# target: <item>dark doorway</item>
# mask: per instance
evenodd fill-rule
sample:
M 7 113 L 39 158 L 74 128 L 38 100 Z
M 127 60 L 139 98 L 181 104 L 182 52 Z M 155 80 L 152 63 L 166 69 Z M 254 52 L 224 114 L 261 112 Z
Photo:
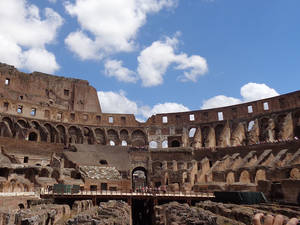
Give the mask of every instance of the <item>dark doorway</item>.
M 26 156 L 25 155 L 23 162 L 24 163 L 28 163 L 29 158 Z
M 29 135 L 29 139 L 27 140 L 32 141 L 37 141 L 37 134 L 33 132 L 32 131 Z
M 180 147 L 180 142 L 178 140 L 174 140 L 173 142 L 172 140 L 171 147 Z
M 101 189 L 102 191 L 106 191 L 107 189 L 107 183 L 101 183 Z
M 154 212 L 153 211 L 153 202 L 151 199 L 147 199 L 139 200 L 136 199 L 132 201 L 132 219 L 133 225 L 152 225 L 153 219 Z
M 90 185 L 90 191 L 97 191 L 97 185 Z

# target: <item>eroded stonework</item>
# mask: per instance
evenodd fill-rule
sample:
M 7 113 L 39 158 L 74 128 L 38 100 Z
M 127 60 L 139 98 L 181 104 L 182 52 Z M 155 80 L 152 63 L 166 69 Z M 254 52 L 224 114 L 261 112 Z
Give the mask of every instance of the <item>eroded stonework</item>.
M 160 190 L 175 192 L 249 191 L 262 191 L 270 200 L 296 204 L 300 202 L 300 91 L 252 102 L 232 106 L 213 109 L 153 115 L 145 123 L 137 122 L 134 115 L 102 113 L 96 90 L 85 81 L 38 73 L 26 74 L 6 64 L 0 64 L 0 193 L 38 193 L 42 190 L 50 190 L 55 184 L 78 185 L 81 191 L 137 191 L 147 187 Z M 10 204 L 13 209 L 18 204 Z

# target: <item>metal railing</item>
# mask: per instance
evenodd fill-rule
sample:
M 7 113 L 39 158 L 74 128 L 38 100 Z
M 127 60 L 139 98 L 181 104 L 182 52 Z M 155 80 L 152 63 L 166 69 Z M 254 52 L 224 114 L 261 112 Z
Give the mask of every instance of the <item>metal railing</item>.
M 6 197 L 17 196 L 36 196 L 39 194 L 35 192 L 0 192 L 0 196 Z
M 76 193 L 68 192 L 55 192 L 44 189 L 41 189 L 40 195 L 71 195 L 69 196 L 75 195 L 73 196 L 80 195 L 88 195 L 109 196 L 148 196 L 167 197 L 165 196 L 174 197 L 192 197 L 190 198 L 197 197 L 206 197 L 213 198 L 214 194 L 211 192 L 178 192 L 162 191 L 158 192 L 158 191 L 137 192 L 128 191 L 124 191 L 118 190 L 120 191 L 102 190 L 93 191 L 85 190 L 80 190 L 80 191 Z

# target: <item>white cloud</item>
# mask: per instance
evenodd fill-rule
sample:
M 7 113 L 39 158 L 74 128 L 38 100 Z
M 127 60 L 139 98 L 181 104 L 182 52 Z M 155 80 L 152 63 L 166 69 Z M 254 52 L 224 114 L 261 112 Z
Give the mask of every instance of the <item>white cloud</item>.
M 98 94 L 99 99 L 102 110 L 105 113 L 118 113 L 135 114 L 138 121 L 144 121 L 152 115 L 162 113 L 181 112 L 185 111 L 189 111 L 189 109 L 183 105 L 178 103 L 170 102 L 163 103 L 161 104 L 157 104 L 152 107 L 145 105 L 141 105 L 139 106 L 136 102 L 129 99 L 125 95 L 124 91 L 116 92 L 103 92 L 101 90 Z
M 50 44 L 54 42 L 57 34 L 58 28 L 62 25 L 63 21 L 59 14 L 49 8 L 44 9 L 44 15 L 45 19 L 40 19 L 40 12 L 37 6 L 28 4 L 26 0 L 0 0 L 0 38 L 1 42 L 0 59 L 3 62 L 15 65 L 19 68 L 23 68 L 52 73 L 59 68 L 54 55 L 46 50 L 45 45 Z M 35 67 L 33 62 L 37 57 L 38 54 L 43 60 L 47 60 L 49 62 L 43 63 L 40 59 Z
M 253 83 L 250 82 L 242 87 L 240 91 L 241 95 L 243 98 L 243 100 L 247 102 L 250 101 L 258 100 L 259 99 L 273 97 L 279 95 L 275 89 L 269 87 L 265 84 L 261 84 Z
M 105 63 L 104 68 L 105 66 L 105 74 L 110 77 L 116 77 L 119 81 L 135 83 L 137 81 L 137 77 L 135 72 L 132 71 L 127 68 L 123 67 L 123 63 L 122 61 L 114 60 L 107 60 Z
M 98 96 L 102 110 L 105 113 L 116 113 L 133 114 L 137 114 L 138 112 L 138 108 L 137 104 L 133 101 L 129 100 L 125 95 L 125 91 L 120 91 L 119 93 L 115 92 L 104 92 L 100 91 L 99 93 L 98 91 Z
M 204 109 L 215 108 L 227 106 L 232 105 L 239 104 L 243 102 L 239 99 L 231 97 L 228 97 L 223 95 L 219 95 L 217 96 L 216 96 L 204 101 L 202 107 L 200 108 Z
M 59 67 L 56 62 L 55 57 L 53 54 L 42 48 L 32 48 L 29 50 L 24 52 L 23 55 L 23 67 L 31 71 L 35 70 L 38 71 L 54 71 L 59 69 Z
M 144 106 L 140 108 L 140 113 L 144 116 L 142 117 L 148 118 L 152 115 L 164 113 L 168 113 L 179 112 L 189 111 L 189 109 L 185 106 L 181 104 L 172 102 L 168 102 L 164 103 L 160 103 L 153 106 L 152 108 L 148 106 Z
M 172 63 L 177 64 L 175 68 L 177 70 L 184 70 L 183 76 L 181 76 L 181 81 L 191 81 L 195 82 L 199 76 L 204 75 L 208 71 L 208 67 L 205 59 L 197 55 L 193 55 L 189 57 L 185 53 L 178 54 L 174 54 L 178 44 L 178 39 L 175 37 L 171 38 L 167 37 L 164 41 L 156 41 L 142 51 L 141 52 L 138 58 L 138 66 L 137 71 L 142 81 L 143 86 L 147 87 L 159 85 L 163 83 L 163 77 L 166 72 L 168 68 Z
M 70 50 L 77 54 L 82 60 L 89 59 L 98 59 L 117 52 L 125 52 L 132 51 L 136 45 L 135 41 L 138 30 L 146 23 L 147 14 L 157 12 L 164 8 L 168 8 L 176 6 L 177 0 L 108 0 L 76 0 L 75 3 L 67 2 L 65 5 L 66 10 L 71 16 L 76 17 L 81 29 L 73 32 L 66 38 L 65 42 Z M 87 51 L 92 46 L 93 50 L 93 54 L 88 54 Z M 84 46 L 78 49 L 77 45 Z M 87 48 L 83 47 L 87 44 Z M 84 40 L 84 42 L 79 41 Z
M 229 97 L 222 95 L 216 96 L 206 100 L 204 100 L 201 109 L 216 108 L 221 107 L 238 104 L 245 102 L 253 101 L 266 98 L 273 97 L 279 95 L 276 91 L 276 90 L 269 87 L 265 84 L 252 83 L 250 82 L 241 87 L 240 94 L 241 92 L 241 99 L 230 97 Z

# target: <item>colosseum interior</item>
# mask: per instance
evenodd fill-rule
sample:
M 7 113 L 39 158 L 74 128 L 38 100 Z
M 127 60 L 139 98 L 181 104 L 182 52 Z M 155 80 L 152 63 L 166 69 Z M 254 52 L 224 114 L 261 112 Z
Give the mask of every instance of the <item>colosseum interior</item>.
M 0 215 L 0 224 L 33 224 L 24 219 L 36 214 L 28 211 L 21 213 L 19 208 L 35 209 L 41 219 L 47 210 L 48 217 L 43 217 L 46 222 L 38 224 L 60 224 L 63 219 L 72 213 L 90 209 L 93 203 L 88 200 L 75 201 L 70 208 L 67 201 L 62 204 L 49 203 L 47 207 L 38 204 L 30 207 L 29 201 L 42 201 L 39 197 L 39 192 L 51 190 L 54 184 L 78 185 L 81 191 L 109 191 L 136 192 L 149 188 L 171 193 L 211 193 L 215 191 L 252 191 L 262 192 L 270 202 L 265 205 L 251 206 L 252 211 L 275 212 L 280 208 L 274 203 L 283 204 L 281 213 L 288 217 L 292 215 L 300 216 L 300 91 L 290 93 L 267 99 L 226 107 L 204 110 L 153 115 L 144 123 L 137 121 L 134 115 L 102 113 L 96 90 L 87 81 L 56 76 L 35 72 L 28 74 L 19 71 L 10 65 L 0 64 L 0 195 Z M 234 210 L 233 206 L 218 203 L 198 202 L 195 207 L 199 210 L 204 210 L 226 221 L 218 224 L 250 224 L 248 220 L 239 220 L 227 211 Z M 168 211 L 173 207 L 184 212 L 189 205 L 173 204 L 156 206 L 153 212 L 156 224 L 172 224 L 166 222 Z M 110 206 L 119 209 L 115 216 L 131 213 L 128 205 L 123 206 L 124 202 L 102 202 L 99 206 L 110 212 Z M 114 224 L 130 224 L 132 219 L 125 218 Z M 68 224 L 83 224 L 73 218 Z M 56 216 L 48 218 L 52 209 Z M 174 224 L 189 224 L 186 222 L 179 222 Z

